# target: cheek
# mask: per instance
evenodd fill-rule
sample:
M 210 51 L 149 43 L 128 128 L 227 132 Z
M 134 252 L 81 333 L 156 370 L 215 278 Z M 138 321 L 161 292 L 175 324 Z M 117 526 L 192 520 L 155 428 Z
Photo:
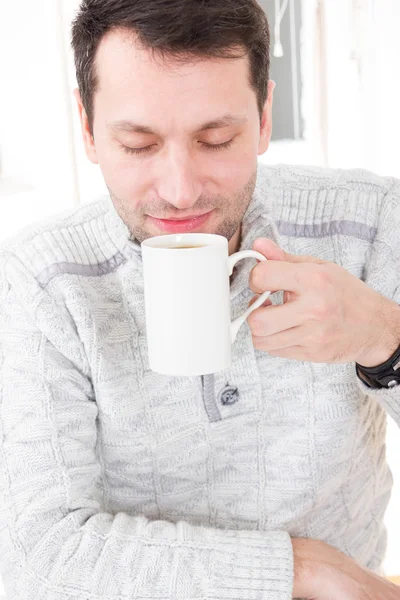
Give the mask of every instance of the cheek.
M 143 191 L 149 187 L 151 180 L 150 175 L 140 167 L 140 162 L 118 151 L 114 152 L 109 152 L 99 159 L 99 163 L 104 179 L 109 188 L 119 197 L 124 198 L 133 198 L 136 196 L 143 196 Z
M 253 148 L 239 146 L 229 151 L 225 157 L 219 157 L 219 159 L 211 158 L 208 170 L 210 174 L 210 179 L 218 183 L 224 190 L 234 192 L 244 187 L 249 181 L 253 175 L 257 167 L 257 154 Z

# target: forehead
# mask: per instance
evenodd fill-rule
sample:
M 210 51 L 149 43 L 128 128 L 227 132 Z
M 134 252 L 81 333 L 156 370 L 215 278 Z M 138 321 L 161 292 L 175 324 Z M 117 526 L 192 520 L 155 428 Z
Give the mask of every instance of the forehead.
M 114 115 L 117 120 L 123 112 L 135 116 L 136 112 L 159 114 L 163 111 L 180 112 L 181 118 L 192 114 L 194 120 L 204 117 L 209 107 L 211 120 L 215 109 L 222 114 L 239 112 L 244 113 L 249 106 L 256 105 L 256 95 L 250 85 L 249 72 L 249 61 L 247 55 L 232 59 L 218 58 L 193 58 L 183 61 L 167 55 L 163 57 L 140 45 L 132 33 L 121 30 L 110 31 L 102 40 L 97 51 L 95 66 L 99 85 L 94 103 L 104 109 L 113 110 L 119 113 Z

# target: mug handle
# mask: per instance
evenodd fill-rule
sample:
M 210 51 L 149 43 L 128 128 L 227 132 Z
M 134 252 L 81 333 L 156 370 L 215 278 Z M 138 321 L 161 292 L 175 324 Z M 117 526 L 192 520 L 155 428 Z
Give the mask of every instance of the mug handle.
M 262 305 L 272 292 L 266 291 L 239 317 L 231 323 L 231 343 L 233 344 L 240 328 L 251 313 Z M 264 261 L 268 259 L 260 253 L 252 250 L 245 250 L 234 254 L 228 258 L 228 264 L 229 276 L 233 274 L 233 269 L 237 262 L 245 258 L 255 258 L 260 261 Z

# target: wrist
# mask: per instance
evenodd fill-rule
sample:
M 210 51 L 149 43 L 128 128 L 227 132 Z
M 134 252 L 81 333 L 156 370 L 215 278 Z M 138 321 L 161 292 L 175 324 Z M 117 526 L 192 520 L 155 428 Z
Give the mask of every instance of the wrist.
M 338 592 L 337 597 L 343 597 L 339 590 L 348 589 L 365 582 L 366 572 L 354 560 L 330 545 L 318 540 L 299 538 L 293 538 L 294 575 L 293 598 L 313 599 L 323 597 L 327 590 L 332 591 L 337 588 Z
M 373 368 L 383 364 L 391 358 L 399 347 L 400 345 L 400 340 L 394 340 L 390 341 L 387 337 L 387 339 L 382 341 L 378 346 L 372 349 L 369 353 L 365 353 L 357 359 L 357 363 L 362 367 L 369 368 Z
M 319 546 L 327 546 L 324 543 L 317 540 L 298 538 L 292 538 L 294 565 L 293 598 L 311 598 L 315 596 L 321 588 L 322 583 L 326 578 L 326 570 L 318 559 L 318 554 L 321 554 Z
M 400 307 L 393 302 L 386 299 L 378 312 L 384 319 L 384 325 L 377 326 L 376 328 L 379 333 L 377 336 L 370 336 L 375 341 L 370 344 L 369 348 L 358 355 L 356 362 L 362 367 L 371 368 L 377 367 L 389 360 L 398 349 L 400 345 Z

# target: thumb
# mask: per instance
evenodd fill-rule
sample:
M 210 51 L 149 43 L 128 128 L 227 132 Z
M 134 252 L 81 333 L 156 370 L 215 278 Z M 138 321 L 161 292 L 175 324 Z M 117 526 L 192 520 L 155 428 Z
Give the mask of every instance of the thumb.
M 266 238 L 257 238 L 253 244 L 253 250 L 257 251 L 264 255 L 267 259 L 279 261 L 284 261 L 294 263 L 306 263 L 323 264 L 327 261 L 312 256 L 294 255 L 286 252 L 277 245 L 273 240 Z
M 267 259 L 281 261 L 286 260 L 286 254 L 273 240 L 266 238 L 257 238 L 253 244 L 253 250 L 257 251 L 264 255 Z

